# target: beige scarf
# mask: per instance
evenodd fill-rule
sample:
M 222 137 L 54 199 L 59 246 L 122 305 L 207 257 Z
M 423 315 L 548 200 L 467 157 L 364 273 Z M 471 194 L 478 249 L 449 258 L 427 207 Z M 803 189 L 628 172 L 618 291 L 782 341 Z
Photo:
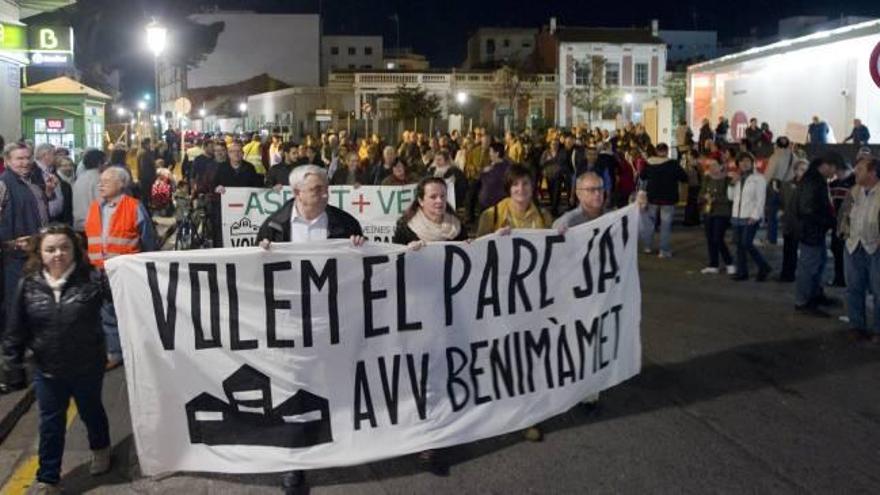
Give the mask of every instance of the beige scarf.
M 57 280 L 46 270 L 43 271 L 44 278 L 50 288 L 53 292 L 57 304 L 60 300 L 61 293 L 67 280 L 76 267 L 75 261 Z
M 417 235 L 420 240 L 428 242 L 443 241 L 449 241 L 455 239 L 459 234 L 461 230 L 461 224 L 457 217 L 447 212 L 444 214 L 442 222 L 438 224 L 430 220 L 424 215 L 423 211 L 419 208 L 414 216 L 407 224 L 410 229 Z

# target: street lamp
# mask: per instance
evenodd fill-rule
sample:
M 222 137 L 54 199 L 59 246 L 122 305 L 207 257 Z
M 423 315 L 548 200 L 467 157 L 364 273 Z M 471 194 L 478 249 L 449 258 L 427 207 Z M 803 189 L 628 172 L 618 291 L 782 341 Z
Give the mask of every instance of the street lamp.
M 246 126 L 246 119 L 245 115 L 247 111 L 247 105 L 245 102 L 241 102 L 238 107 L 239 110 L 241 114 L 242 124 L 242 134 L 245 130 Z
M 116 112 L 118 117 L 124 117 L 126 113 L 126 109 L 125 108 L 120 106 L 121 107 L 117 107 Z
M 155 91 L 156 96 L 154 106 L 156 115 L 160 113 L 161 97 L 160 98 L 159 76 L 158 61 L 160 56 L 165 50 L 167 43 L 167 29 L 154 19 L 146 26 L 146 41 L 148 49 L 154 54 L 154 69 Z M 161 127 L 159 130 L 161 134 Z
M 464 105 L 468 100 L 468 94 L 464 91 L 459 91 L 456 95 L 456 101 L 457 101 L 459 105 Z
M 200 108 L 198 112 L 199 116 L 203 118 L 205 117 L 207 113 L 205 108 Z
M 140 111 L 142 111 L 146 110 L 147 106 L 147 103 L 144 101 L 142 100 L 138 102 L 137 106 Z
M 624 96 L 624 102 L 630 106 L 629 121 L 632 122 L 633 118 L 633 104 L 634 98 L 632 93 L 626 93 Z

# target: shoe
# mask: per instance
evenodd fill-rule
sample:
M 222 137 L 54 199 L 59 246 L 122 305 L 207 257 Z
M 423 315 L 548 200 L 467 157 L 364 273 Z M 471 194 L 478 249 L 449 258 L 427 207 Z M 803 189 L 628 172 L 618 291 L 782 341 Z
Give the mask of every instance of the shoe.
M 757 274 L 755 280 L 759 282 L 765 282 L 771 270 L 768 268 L 764 268 L 766 269 L 760 269 Z
M 92 451 L 92 458 L 89 470 L 90 475 L 95 476 L 109 472 L 111 465 L 111 451 L 110 447 L 105 447 L 105 448 Z
M 819 308 L 813 305 L 807 304 L 805 305 L 795 306 L 795 311 L 802 314 L 806 316 L 810 316 L 824 318 L 829 318 L 830 314 Z
M 731 277 L 732 282 L 733 281 L 744 281 L 748 280 L 748 276 L 746 275 L 735 275 Z
M 539 442 L 543 440 L 543 434 L 541 430 L 536 426 L 532 426 L 524 430 L 524 438 L 529 441 L 534 442 Z
M 667 259 L 672 257 L 672 253 L 670 252 L 659 251 L 658 258 L 661 259 Z
M 54 484 L 42 482 L 37 482 L 35 493 L 39 495 L 52 495 L 59 494 L 63 493 L 61 488 L 58 484 Z
M 716 267 L 705 267 L 699 272 L 702 274 L 718 274 L 720 270 Z
M 651 248 L 645 248 L 641 251 L 645 254 L 652 254 L 653 252 Z
M 295 470 L 283 474 L 281 484 L 285 495 L 291 495 L 297 493 L 299 488 L 303 487 L 305 484 L 305 479 L 304 472 L 300 470 Z
M 437 476 L 444 477 L 449 476 L 449 466 L 438 452 L 434 450 L 428 450 L 419 453 L 417 458 L 420 465 L 424 470 Z
M 774 280 L 780 283 L 793 283 L 796 279 L 792 276 L 785 276 L 781 275 Z
M 733 265 L 727 265 L 726 268 L 726 272 L 727 274 L 732 276 L 736 274 L 736 267 Z

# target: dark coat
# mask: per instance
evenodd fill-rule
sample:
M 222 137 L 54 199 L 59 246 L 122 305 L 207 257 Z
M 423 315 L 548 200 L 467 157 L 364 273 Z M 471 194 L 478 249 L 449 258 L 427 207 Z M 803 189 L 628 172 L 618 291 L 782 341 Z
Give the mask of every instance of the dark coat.
M 454 188 L 454 196 L 456 208 L 464 207 L 465 199 L 467 191 L 467 180 L 462 170 L 455 165 L 451 165 L 445 173 L 442 178 L 447 181 L 452 181 Z M 431 166 L 428 170 L 428 177 L 434 176 L 435 171 L 435 167 Z
M 679 198 L 679 183 L 683 183 L 688 181 L 688 175 L 676 160 L 670 159 L 665 160 L 656 158 L 651 158 L 648 164 L 641 174 L 641 179 L 646 182 L 646 190 L 649 203 L 653 204 L 668 205 L 673 205 L 677 203 Z
M 21 281 L 16 297 L 10 306 L 7 329 L 3 336 L 3 353 L 6 370 L 6 381 L 11 384 L 20 384 L 24 381 L 23 360 L 25 349 L 29 348 L 33 351 L 36 365 L 42 372 L 63 377 L 70 377 L 102 371 L 105 363 L 105 342 L 100 320 L 100 308 L 107 295 L 106 285 L 97 271 L 79 268 L 72 273 L 62 290 L 60 303 L 56 303 L 53 292 L 41 273 L 27 276 Z
M 0 179 L 4 184 L 7 198 L 0 214 L 0 241 L 10 241 L 21 237 L 35 234 L 43 225 L 38 212 L 38 201 L 46 202 L 44 194 L 38 198 L 25 181 L 9 169 L 0 175 Z
M 818 246 L 823 244 L 827 231 L 835 225 L 835 218 L 830 200 L 827 180 L 814 168 L 810 168 L 804 175 L 797 188 L 797 209 L 798 235 L 799 241 L 811 246 Z
M 263 176 L 257 173 L 255 167 L 248 162 L 242 161 L 237 170 L 232 167 L 228 161 L 218 165 L 215 179 L 216 186 L 233 187 L 264 187 L 264 181 Z
M 266 185 L 270 187 L 277 185 L 281 185 L 285 186 L 289 185 L 289 176 L 291 172 L 295 167 L 295 165 L 283 162 L 272 166 L 267 172 L 266 181 Z
M 290 199 L 280 209 L 268 217 L 261 226 L 257 236 L 257 242 L 267 239 L 272 242 L 289 242 L 291 238 L 290 229 L 290 224 L 293 208 L 294 200 Z M 328 239 L 347 239 L 354 235 L 363 236 L 362 229 L 358 221 L 351 215 L 338 208 L 328 205 L 326 211 L 328 218 Z

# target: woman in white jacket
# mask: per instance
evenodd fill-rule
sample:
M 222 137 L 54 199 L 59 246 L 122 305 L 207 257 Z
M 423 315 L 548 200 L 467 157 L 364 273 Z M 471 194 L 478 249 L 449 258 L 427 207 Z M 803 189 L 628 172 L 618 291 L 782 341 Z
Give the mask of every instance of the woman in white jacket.
M 736 161 L 739 169 L 729 174 L 732 180 L 731 184 L 728 188 L 728 197 L 733 202 L 732 221 L 736 251 L 736 274 L 731 278 L 738 281 L 748 280 L 748 256 L 751 256 L 758 268 L 756 281 L 765 281 L 771 270 L 769 265 L 754 244 L 754 239 L 764 214 L 766 195 L 766 180 L 762 175 L 754 170 L 754 156 L 746 152 L 738 154 Z

